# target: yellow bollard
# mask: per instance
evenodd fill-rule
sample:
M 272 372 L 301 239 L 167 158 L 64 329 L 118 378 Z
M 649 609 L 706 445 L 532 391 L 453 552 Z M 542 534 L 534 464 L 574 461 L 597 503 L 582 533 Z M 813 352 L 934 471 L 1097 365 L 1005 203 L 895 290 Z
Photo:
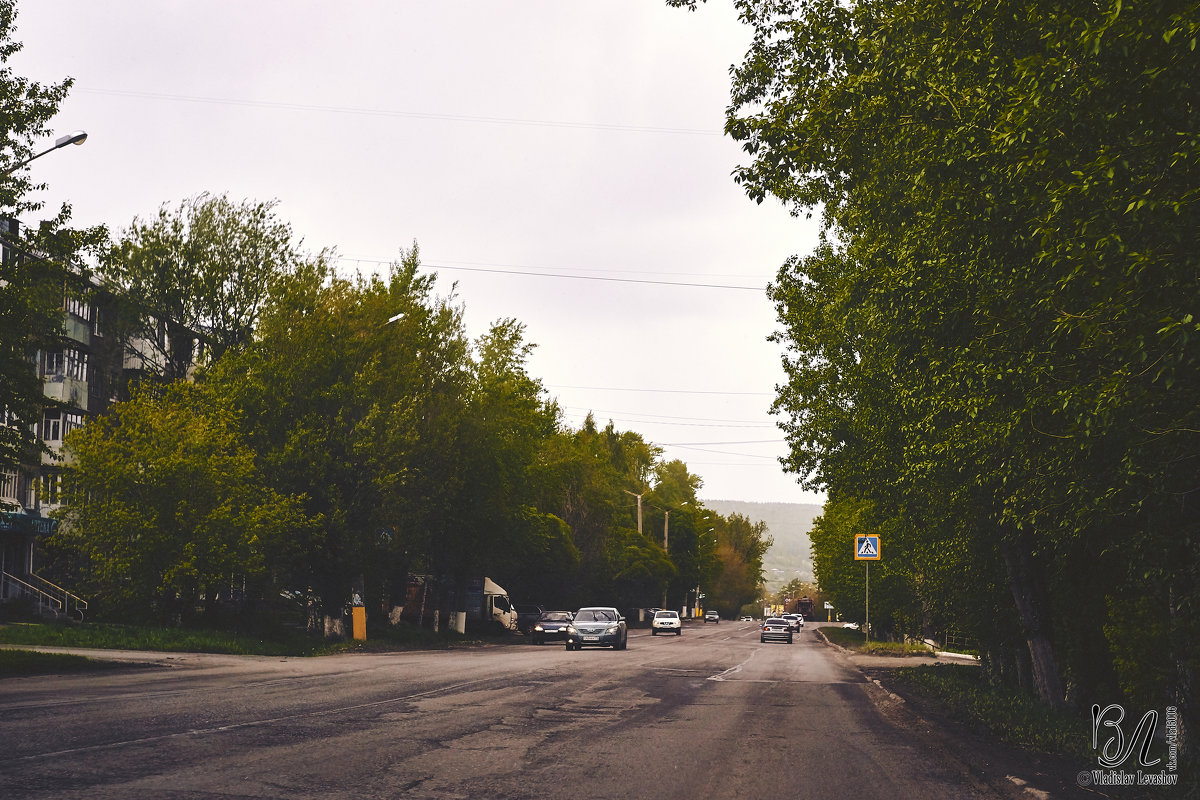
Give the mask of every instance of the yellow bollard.
M 365 607 L 361 606 L 354 606 L 352 609 L 352 631 L 353 639 L 361 641 L 365 641 L 367 637 L 366 634 L 366 616 Z

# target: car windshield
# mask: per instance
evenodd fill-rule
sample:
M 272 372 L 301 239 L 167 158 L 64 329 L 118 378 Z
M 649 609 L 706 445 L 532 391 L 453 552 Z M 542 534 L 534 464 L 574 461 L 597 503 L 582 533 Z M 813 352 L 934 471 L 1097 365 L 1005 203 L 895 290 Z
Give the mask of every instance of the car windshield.
M 574 621 L 579 622 L 600 622 L 617 621 L 617 615 L 614 610 L 604 609 L 582 609 L 574 616 Z
M 677 612 L 671 611 L 658 611 L 655 616 L 659 619 L 674 619 L 678 618 Z
M 561 622 L 567 622 L 571 621 L 571 615 L 565 612 L 549 612 L 541 614 L 540 621 Z

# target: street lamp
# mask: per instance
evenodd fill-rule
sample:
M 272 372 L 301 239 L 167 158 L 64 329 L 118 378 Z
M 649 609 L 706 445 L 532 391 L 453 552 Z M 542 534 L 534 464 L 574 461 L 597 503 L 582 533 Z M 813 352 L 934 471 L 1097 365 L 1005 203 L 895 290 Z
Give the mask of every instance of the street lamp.
M 56 150 L 71 144 L 82 145 L 87 138 L 88 134 L 84 131 L 80 130 L 63 136 L 58 138 L 53 146 L 29 158 L 22 161 L 4 172 L 5 175 L 9 175 L 38 158 Z
M 622 490 L 627 494 L 636 497 L 637 501 L 637 527 L 639 535 L 641 535 L 643 530 L 642 525 L 642 498 L 645 492 L 640 494 L 632 492 L 628 490 Z

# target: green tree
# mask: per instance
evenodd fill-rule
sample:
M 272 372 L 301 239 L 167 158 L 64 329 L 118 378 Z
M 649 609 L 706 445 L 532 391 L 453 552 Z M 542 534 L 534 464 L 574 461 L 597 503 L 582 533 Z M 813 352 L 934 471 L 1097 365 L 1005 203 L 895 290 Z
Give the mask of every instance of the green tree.
M 218 359 L 228 348 L 248 345 L 273 287 L 297 266 L 299 259 L 290 226 L 276 218 L 274 202 L 233 202 L 226 197 L 201 194 L 170 209 L 164 204 L 153 221 L 135 219 L 103 260 L 102 273 L 121 288 L 125 312 L 115 323 L 125 329 L 136 354 L 148 359 L 145 366 L 169 379 L 182 378 L 198 356 L 194 341 L 208 359 Z
M 767 533 L 766 525 L 763 521 L 752 522 L 749 518 L 735 513 L 726 518 L 712 517 L 718 523 L 714 529 L 715 537 L 714 562 L 710 571 L 710 586 L 708 594 L 711 603 L 730 616 L 740 611 L 741 607 L 761 597 L 764 587 L 763 558 L 774 541 Z
M 278 283 L 265 307 L 252 345 L 223 357 L 204 378 L 228 395 L 241 412 L 245 436 L 263 463 L 263 472 L 278 491 L 304 498 L 306 514 L 321 525 L 322 534 L 292 578 L 295 588 L 311 587 L 320 598 L 330 624 L 335 626 L 354 587 L 364 582 L 372 606 L 402 591 L 404 574 L 411 567 L 434 569 L 440 546 L 452 533 L 453 507 L 460 494 L 455 455 L 470 388 L 469 346 L 463 333 L 460 308 L 432 296 L 433 276 L 418 275 L 419 257 L 414 247 L 382 278 L 341 278 L 321 259 L 303 265 Z
M 39 350 L 52 348 L 61 333 L 62 280 L 64 272 L 60 264 L 46 261 L 34 252 L 33 245 L 6 227 L 0 235 L 6 254 L 0 266 L 0 456 L 0 470 L 14 469 L 36 458 L 42 444 L 31 426 L 40 419 L 44 403 L 42 380 L 31 366 Z M 13 39 L 17 6 L 14 0 L 0 0 L 0 106 L 0 161 L 5 171 L 0 177 L 0 219 L 15 220 L 21 214 L 39 209 L 41 205 L 26 198 L 31 191 L 45 188 L 43 184 L 34 184 L 27 175 L 27 168 L 16 169 L 16 165 L 36 154 L 35 147 L 50 135 L 48 125 L 73 82 L 68 78 L 55 85 L 44 85 L 14 74 L 8 62 L 23 46 Z
M 124 619 L 188 620 L 201 602 L 211 607 L 222 592 L 228 600 L 231 587 L 248 587 L 252 596 L 268 596 L 272 576 L 297 555 L 309 526 L 297 498 L 278 494 L 264 484 L 252 453 L 239 438 L 232 410 L 204 387 L 176 382 L 153 392 L 145 390 L 68 435 L 67 448 L 71 461 L 66 484 L 67 513 L 53 544 L 81 554 L 86 584 L 94 595 L 105 598 L 105 616 Z
M 1047 703 L 1062 703 L 1066 680 L 1096 692 L 1107 678 L 1094 665 L 1114 657 L 1098 651 L 1100 610 L 1132 592 L 1159 596 L 1106 634 L 1112 639 L 1154 607 L 1162 616 L 1154 652 L 1172 663 L 1162 702 L 1179 704 L 1184 728 L 1196 727 L 1191 689 L 1197 654 L 1175 644 L 1196 637 L 1198 559 L 1188 543 L 1200 534 L 1194 499 L 1200 384 L 1193 299 L 1197 294 L 1197 214 L 1196 59 L 1200 19 L 1195 3 L 1108 4 L 974 3 L 943 5 L 815 0 L 772 4 L 738 3 L 754 37 L 744 63 L 734 71 L 727 132 L 742 143 L 750 160 L 734 176 L 758 202 L 772 195 L 799 213 L 821 210 L 828 236 L 816 254 L 786 263 L 774 288 L 791 377 L 777 407 L 787 414 L 792 468 L 836 497 L 871 499 L 876 519 L 892 518 L 923 594 L 944 599 L 954 593 L 944 566 L 933 562 L 940 543 L 954 542 L 985 586 L 1003 582 L 1020 617 L 1035 686 Z M 987 591 L 959 590 L 970 617 L 988 606 Z M 1142 673 L 1161 672 L 1144 659 Z
M 453 462 L 455 495 L 447 511 L 450 525 L 438 544 L 438 563 L 458 580 L 459 611 L 465 611 L 466 581 L 484 575 L 526 575 L 540 568 L 554 568 L 554 559 L 565 557 L 564 568 L 572 570 L 575 547 L 562 521 L 536 508 L 536 488 L 530 468 L 546 441 L 557 433 L 557 405 L 543 399 L 542 385 L 527 373 L 527 360 L 534 346 L 524 341 L 523 327 L 513 319 L 497 321 L 476 344 L 470 391 L 453 449 L 444 456 Z

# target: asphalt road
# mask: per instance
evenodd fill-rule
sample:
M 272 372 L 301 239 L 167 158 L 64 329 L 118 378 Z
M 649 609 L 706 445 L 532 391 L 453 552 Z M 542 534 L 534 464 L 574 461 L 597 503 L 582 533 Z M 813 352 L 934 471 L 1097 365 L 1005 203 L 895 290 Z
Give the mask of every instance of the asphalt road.
M 807 629 L 792 644 L 759 643 L 756 625 L 726 621 L 718 625 L 690 624 L 679 638 L 631 630 L 628 650 L 567 652 L 559 645 L 508 644 L 449 651 L 295 659 L 218 656 L 136 656 L 156 664 L 109 672 L 0 680 L 0 798 L 570 798 L 654 799 L 795 798 L 961 798 L 1002 796 L 953 756 L 888 717 L 886 693 Z

